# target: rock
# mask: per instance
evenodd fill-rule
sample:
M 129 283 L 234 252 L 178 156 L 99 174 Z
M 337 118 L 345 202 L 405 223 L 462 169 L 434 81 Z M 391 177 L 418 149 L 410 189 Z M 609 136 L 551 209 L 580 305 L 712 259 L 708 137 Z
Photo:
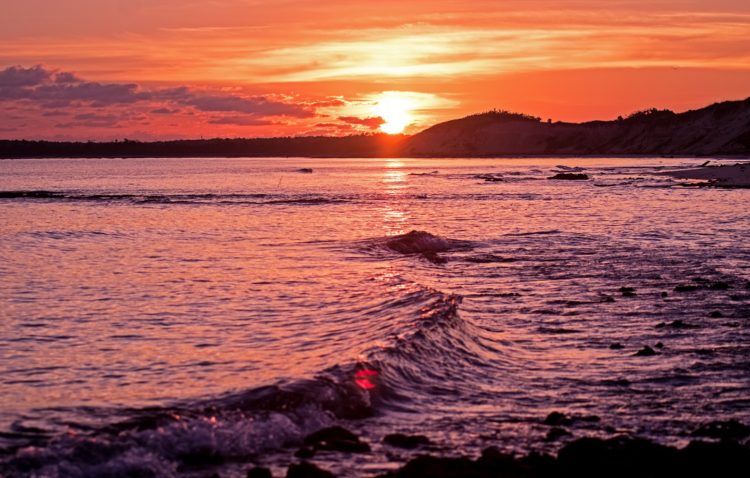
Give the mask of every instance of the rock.
M 656 348 L 660 349 L 664 348 L 664 344 L 661 342 L 657 342 L 655 345 Z
M 721 318 L 725 316 L 719 311 L 712 311 L 709 315 L 710 318 Z
M 662 293 L 661 291 L 661 297 L 664 298 L 668 297 L 669 294 L 667 292 L 663 291 Z
M 313 447 L 318 450 L 328 450 L 357 453 L 370 452 L 370 447 L 367 443 L 361 442 L 357 436 L 351 432 L 339 426 L 334 426 L 319 430 L 305 437 L 304 444 Z
M 315 453 L 315 449 L 310 447 L 301 447 L 295 452 L 294 456 L 298 458 L 305 459 L 310 459 L 314 457 Z
M 556 411 L 553 411 L 546 417 L 543 423 L 550 426 L 569 426 L 573 424 L 573 420 L 564 414 Z
M 287 471 L 286 478 L 335 478 L 334 474 L 311 463 L 304 461 L 298 464 L 291 464 Z
M 688 329 L 697 328 L 697 326 L 690 324 L 686 323 L 682 320 L 675 320 L 667 324 L 664 322 L 657 324 L 656 328 L 664 328 L 666 327 L 680 329 Z
M 395 433 L 384 436 L 383 443 L 394 447 L 408 449 L 414 449 L 420 446 L 429 444 L 430 440 L 426 436 L 420 435 L 407 435 L 399 433 Z
M 297 172 L 307 174 L 313 173 L 313 169 L 311 168 L 301 168 L 297 170 Z
M 547 179 L 554 180 L 588 180 L 589 178 L 588 174 L 576 173 L 558 173 L 553 176 Z
M 745 289 L 750 290 L 750 281 L 748 281 L 745 285 Z
M 535 453 L 519 458 L 501 452 L 493 447 L 484 450 L 481 457 L 476 460 L 465 458 L 442 458 L 427 456 L 416 457 L 400 468 L 383 474 L 380 478 L 505 478 L 575 477 L 586 478 L 603 477 L 622 478 L 645 477 L 651 478 L 682 477 L 746 477 L 750 464 L 750 448 L 728 440 L 718 443 L 691 442 L 687 447 L 680 449 L 662 445 L 647 440 L 620 436 L 606 440 L 595 438 L 583 438 L 575 440 L 562 447 L 556 458 Z
M 650 356 L 659 355 L 652 348 L 648 346 L 644 346 L 643 348 L 634 354 L 634 356 Z
M 409 233 L 394 237 L 385 242 L 385 246 L 394 251 L 403 254 L 421 254 L 442 252 L 450 250 L 455 247 L 452 242 L 441 237 L 422 231 L 411 230 Z
M 615 350 L 619 350 L 624 348 L 624 346 L 620 343 L 612 343 L 609 347 L 610 349 Z
M 730 284 L 727 283 L 722 281 L 718 281 L 711 284 L 707 287 L 711 290 L 727 290 L 731 288 Z
M 645 440 L 635 439 L 621 439 L 615 438 L 608 440 L 593 438 L 583 438 L 574 441 L 563 447 L 558 454 L 558 476 L 595 477 L 607 476 L 618 477 L 635 477 L 682 476 L 672 470 L 678 453 L 676 449 L 656 444 Z
M 434 264 L 438 265 L 442 265 L 448 263 L 447 259 L 441 256 L 435 252 L 429 251 L 427 252 L 423 252 L 421 255 L 424 259 Z
M 621 287 L 619 290 L 623 297 L 634 297 L 636 294 L 635 289 L 631 287 Z
M 548 432 L 544 440 L 548 442 L 556 441 L 565 436 L 571 436 L 571 433 L 564 429 L 559 427 L 552 427 Z
M 679 285 L 674 288 L 675 293 L 676 292 L 692 292 L 700 289 L 701 287 L 700 286 L 692 285 Z
M 745 425 L 735 420 L 730 420 L 728 421 L 715 421 L 704 425 L 700 427 L 691 434 L 694 436 L 724 439 L 742 439 L 750 436 L 750 426 Z
M 247 471 L 246 478 L 273 478 L 271 471 L 267 468 L 261 467 L 256 467 Z
M 501 182 L 504 180 L 501 174 L 481 174 L 476 176 L 477 179 L 481 179 L 487 182 Z
M 189 467 L 201 467 L 209 465 L 219 465 L 224 463 L 224 458 L 216 449 L 206 446 L 208 447 L 192 450 L 182 454 L 178 457 L 182 465 Z

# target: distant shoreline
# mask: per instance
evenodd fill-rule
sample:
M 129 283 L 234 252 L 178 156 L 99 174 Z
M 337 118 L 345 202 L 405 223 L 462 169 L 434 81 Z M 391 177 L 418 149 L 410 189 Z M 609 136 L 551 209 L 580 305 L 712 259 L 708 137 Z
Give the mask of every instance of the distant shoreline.
M 222 138 L 144 142 L 125 139 L 121 141 L 95 142 L 0 140 L 0 159 L 38 158 L 151 158 L 262 157 L 358 158 L 473 158 L 544 157 L 682 157 L 744 159 L 750 158 L 750 98 L 742 101 L 728 101 L 681 113 L 654 109 L 646 110 L 612 121 L 594 121 L 582 123 L 544 122 L 537 117 L 500 110 L 495 110 L 437 124 L 414 135 L 363 134 L 347 136 L 310 136 L 259 138 Z

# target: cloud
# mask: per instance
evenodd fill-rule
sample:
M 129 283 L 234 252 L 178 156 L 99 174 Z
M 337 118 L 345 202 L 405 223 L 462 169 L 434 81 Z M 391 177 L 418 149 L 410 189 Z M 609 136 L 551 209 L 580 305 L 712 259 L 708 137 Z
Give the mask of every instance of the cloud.
M 171 114 L 175 114 L 180 112 L 180 110 L 176 109 L 171 109 L 164 107 L 160 107 L 162 108 L 158 108 L 151 110 L 152 115 L 153 114 L 166 115 Z
M 13 66 L 0 71 L 0 89 L 5 88 L 18 88 L 39 85 L 50 77 L 50 72 L 38 65 L 31 68 L 25 68 L 18 66 Z
M 233 95 L 197 95 L 185 100 L 186 104 L 193 106 L 199 110 L 209 112 L 234 112 L 243 113 L 260 116 L 283 116 L 303 118 L 315 116 L 315 112 L 303 106 L 270 100 L 264 97 L 241 97 Z
M 243 96 L 235 94 L 221 94 L 192 89 L 186 86 L 156 89 L 147 89 L 135 83 L 103 83 L 84 80 L 69 72 L 57 72 L 38 66 L 27 68 L 13 66 L 0 71 L 0 101 L 10 101 L 25 100 L 38 104 L 41 108 L 60 108 L 70 106 L 80 106 L 103 107 L 141 103 L 151 103 L 155 114 L 168 114 L 176 111 L 166 106 L 191 107 L 204 112 L 217 112 L 240 113 L 260 118 L 278 116 L 300 118 L 310 118 L 316 115 L 314 102 L 307 104 L 303 101 L 293 102 L 262 96 Z M 336 99 L 329 99 L 323 104 L 330 106 L 343 101 Z
M 256 126 L 263 126 L 277 124 L 272 121 L 245 116 L 225 116 L 212 119 L 208 121 L 209 124 L 224 125 Z
M 361 118 L 353 116 L 341 116 L 337 119 L 349 124 L 365 126 L 371 129 L 376 129 L 386 122 L 382 117 L 375 117 Z

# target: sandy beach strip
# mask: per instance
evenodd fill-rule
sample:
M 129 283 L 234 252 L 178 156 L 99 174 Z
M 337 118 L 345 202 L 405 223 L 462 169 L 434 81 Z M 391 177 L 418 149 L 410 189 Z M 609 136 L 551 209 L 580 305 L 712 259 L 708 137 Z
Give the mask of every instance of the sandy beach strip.
M 732 188 L 750 188 L 750 162 L 731 165 L 723 165 L 713 166 L 709 165 L 701 167 L 682 170 L 662 172 L 656 174 L 670 176 L 680 179 L 702 180 L 706 183 L 699 183 L 700 186 L 708 186 Z

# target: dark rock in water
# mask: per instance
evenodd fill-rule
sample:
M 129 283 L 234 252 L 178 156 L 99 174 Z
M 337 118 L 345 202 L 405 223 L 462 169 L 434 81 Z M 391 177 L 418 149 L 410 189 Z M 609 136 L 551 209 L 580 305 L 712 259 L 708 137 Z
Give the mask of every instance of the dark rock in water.
M 750 281 L 746 283 L 745 288 L 745 289 L 750 290 Z
M 334 474 L 315 465 L 305 461 L 298 464 L 291 464 L 287 471 L 286 478 L 335 478 Z
M 661 297 L 664 298 L 668 297 L 669 294 L 667 292 L 663 291 L 662 293 L 661 291 Z
M 707 287 L 711 290 L 727 290 L 731 288 L 730 284 L 727 283 L 722 281 L 718 281 L 711 284 Z
M 304 444 L 319 450 L 330 450 L 346 452 L 361 453 L 370 451 L 370 446 L 366 443 L 360 441 L 358 436 L 347 430 L 338 426 L 334 426 L 319 430 L 305 437 Z
M 481 174 L 476 176 L 477 179 L 481 179 L 487 182 L 500 182 L 504 181 L 502 175 L 498 174 Z
M 569 426 L 573 424 L 573 420 L 564 414 L 556 411 L 553 411 L 546 417 L 543 423 L 546 425 L 555 426 Z
M 698 328 L 698 326 L 684 322 L 683 320 L 675 320 L 669 323 L 663 322 L 656 325 L 656 328 L 664 328 L 666 327 L 680 329 L 689 329 Z
M 750 436 L 750 426 L 745 425 L 735 420 L 731 420 L 727 421 L 715 421 L 702 426 L 692 433 L 693 436 L 705 437 L 723 439 L 742 439 Z
M 624 346 L 620 343 L 612 343 L 609 347 L 610 349 L 615 350 L 619 350 L 624 348 Z
M 391 238 L 384 244 L 391 250 L 404 254 L 421 254 L 443 252 L 455 247 L 450 241 L 438 236 L 422 231 L 413 230 L 409 233 Z
M 591 423 L 597 423 L 601 421 L 600 417 L 596 415 L 587 415 L 585 416 L 577 417 L 577 421 L 578 420 Z
M 301 447 L 295 452 L 294 456 L 298 458 L 305 459 L 309 459 L 314 457 L 315 453 L 315 449 L 314 449 L 310 447 Z
M 273 478 L 271 471 L 267 468 L 260 467 L 256 467 L 247 471 L 246 478 Z
M 708 279 L 701 277 L 696 277 L 692 279 L 693 282 L 703 284 L 708 283 L 709 281 Z
M 447 263 L 447 259 L 441 256 L 434 252 L 423 252 L 421 255 L 424 259 L 434 264 L 439 265 L 443 265 Z
M 552 180 L 588 180 L 589 178 L 588 174 L 576 173 L 558 173 L 553 176 L 548 178 Z
M 383 443 L 395 447 L 407 449 L 414 449 L 420 446 L 430 444 L 430 440 L 426 436 L 420 435 L 407 435 L 399 433 L 395 433 L 384 436 Z
M 634 477 L 681 476 L 674 473 L 665 473 L 675 461 L 679 452 L 675 449 L 666 447 L 645 440 L 631 439 L 620 440 L 616 438 L 609 440 L 604 440 L 593 438 L 581 438 L 563 447 L 558 454 L 558 469 L 561 476 L 630 476 Z
M 636 295 L 635 290 L 634 288 L 630 287 L 621 287 L 619 290 L 624 297 L 632 297 Z
M 457 478 L 461 477 L 472 478 L 480 478 L 489 477 L 479 465 L 468 458 L 449 458 L 425 456 L 418 456 L 410 461 L 398 470 L 381 475 L 381 477 L 408 478 Z
M 664 348 L 664 344 L 661 342 L 657 342 L 655 345 L 656 348 L 660 349 Z
M 644 346 L 641 350 L 634 354 L 634 356 L 650 356 L 659 355 L 652 348 L 648 346 Z
M 297 172 L 302 173 L 308 174 L 313 173 L 313 169 L 311 168 L 301 168 L 297 170 Z
M 556 458 L 532 453 L 519 459 L 493 448 L 486 449 L 476 461 L 465 458 L 441 458 L 426 456 L 417 457 L 399 469 L 385 474 L 380 477 L 399 478 L 496 478 L 507 477 L 520 478 L 563 477 L 598 478 L 602 477 L 623 478 L 647 477 L 652 478 L 681 477 L 746 477 L 750 464 L 750 449 L 735 442 L 727 441 L 716 443 L 693 442 L 681 450 L 638 438 L 615 437 L 607 440 L 595 438 L 581 438 L 563 446 Z
M 212 465 L 219 465 L 224 463 L 225 461 L 222 455 L 217 452 L 213 447 L 205 447 L 188 452 L 180 455 L 179 459 L 182 465 L 189 467 L 202 467 Z
M 565 436 L 571 436 L 571 433 L 563 428 L 557 427 L 552 427 L 548 432 L 545 438 L 545 441 L 550 442 L 556 441 Z
M 719 311 L 712 311 L 709 315 L 710 318 L 722 318 L 725 316 Z
M 700 289 L 701 287 L 700 286 L 690 285 L 679 285 L 674 288 L 675 293 L 676 292 L 692 292 Z

